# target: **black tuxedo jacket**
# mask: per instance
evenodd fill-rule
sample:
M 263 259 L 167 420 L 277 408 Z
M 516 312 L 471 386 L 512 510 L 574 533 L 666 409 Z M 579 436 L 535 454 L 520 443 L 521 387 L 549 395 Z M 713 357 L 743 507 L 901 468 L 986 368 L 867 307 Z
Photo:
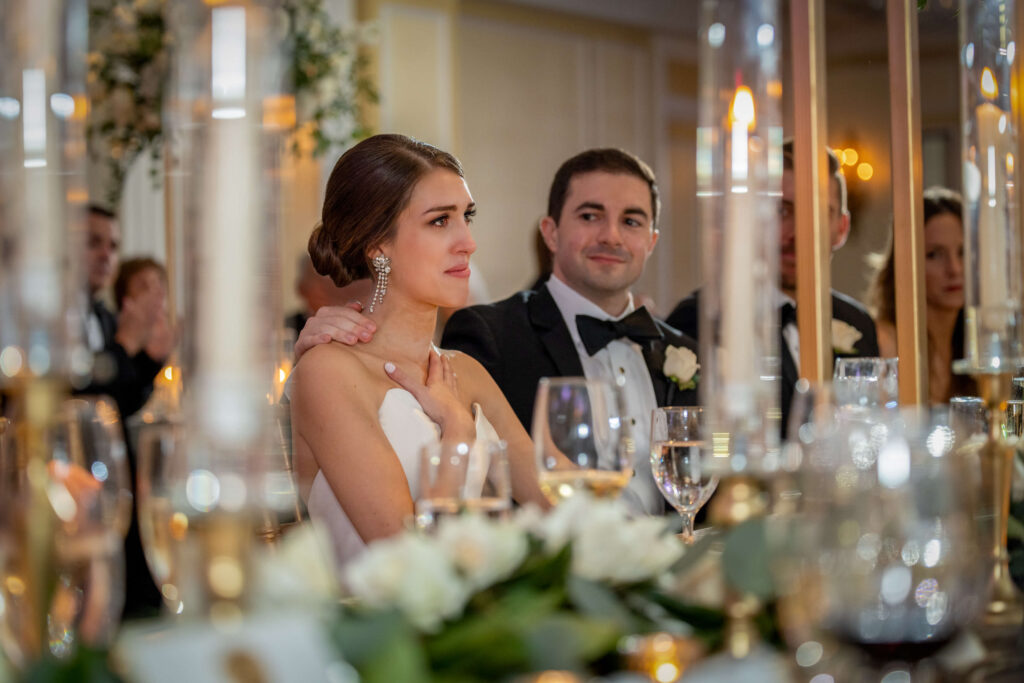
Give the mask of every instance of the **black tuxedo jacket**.
M 833 290 L 831 294 L 833 319 L 845 322 L 860 331 L 863 337 L 855 345 L 855 354 L 837 354 L 833 351 L 833 367 L 836 358 L 849 357 L 870 357 L 879 355 L 877 336 L 874 321 L 864 306 L 852 298 Z M 786 435 L 791 404 L 795 384 L 799 378 L 796 364 L 780 329 L 781 381 L 781 423 L 782 437 Z M 698 338 L 699 317 L 699 289 L 680 302 L 666 319 L 668 323 L 694 338 Z
M 542 285 L 535 290 L 525 290 L 497 303 L 463 308 L 452 315 L 445 327 L 441 343 L 444 348 L 460 350 L 478 360 L 488 371 L 504 394 L 523 426 L 529 431 L 538 382 L 543 377 L 584 376 L 582 364 L 562 315 L 546 286 Z M 682 391 L 662 373 L 667 345 L 684 346 L 697 353 L 696 341 L 660 321 L 656 321 L 664 338 L 647 342 L 641 346 L 651 377 L 658 405 L 695 405 L 697 398 L 695 390 Z

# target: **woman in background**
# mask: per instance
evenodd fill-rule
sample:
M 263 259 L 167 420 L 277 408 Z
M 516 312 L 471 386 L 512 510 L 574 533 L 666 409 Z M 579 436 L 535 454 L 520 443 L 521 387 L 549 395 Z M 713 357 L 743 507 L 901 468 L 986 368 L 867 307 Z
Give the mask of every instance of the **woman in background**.
M 941 187 L 931 187 L 924 192 L 924 221 L 926 316 L 929 399 L 931 403 L 945 403 L 955 395 L 972 395 L 976 389 L 969 377 L 953 374 L 951 366 L 953 361 L 963 357 L 964 349 L 963 322 L 964 290 L 962 200 L 955 191 Z M 893 241 L 891 235 L 885 256 L 875 255 L 877 268 L 870 292 L 881 356 L 894 358 L 897 354 L 895 318 L 894 263 Z

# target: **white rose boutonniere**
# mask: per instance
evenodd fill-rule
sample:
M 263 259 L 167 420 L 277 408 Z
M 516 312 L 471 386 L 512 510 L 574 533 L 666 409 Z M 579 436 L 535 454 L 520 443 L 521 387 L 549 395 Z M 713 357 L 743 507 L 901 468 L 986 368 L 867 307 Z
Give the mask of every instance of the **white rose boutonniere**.
M 831 329 L 832 341 L 832 347 L 836 353 L 845 354 L 852 354 L 857 352 L 856 344 L 862 337 L 862 333 L 850 324 L 840 320 L 832 319 Z
M 665 361 L 662 370 L 664 374 L 677 384 L 680 390 L 695 389 L 699 380 L 699 372 L 700 366 L 694 353 L 689 349 L 684 347 L 668 346 L 666 350 Z

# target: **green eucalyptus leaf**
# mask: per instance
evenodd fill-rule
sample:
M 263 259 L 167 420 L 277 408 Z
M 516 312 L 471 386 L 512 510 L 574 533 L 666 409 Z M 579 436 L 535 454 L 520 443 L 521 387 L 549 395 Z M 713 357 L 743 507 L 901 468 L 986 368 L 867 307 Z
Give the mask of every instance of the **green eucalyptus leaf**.
M 765 530 L 764 519 L 751 519 L 736 526 L 728 532 L 721 560 L 724 577 L 728 585 L 741 592 L 751 594 L 763 600 L 770 600 L 774 595 Z
M 606 585 L 601 583 L 577 577 L 570 577 L 567 586 L 569 603 L 581 614 L 588 617 L 598 618 L 614 623 L 624 632 L 638 632 L 646 629 L 646 624 L 626 606 L 616 592 Z
M 530 670 L 546 670 L 550 669 L 580 671 L 586 670 L 586 663 L 599 658 L 615 650 L 618 641 L 624 634 L 614 622 L 565 613 L 552 616 L 536 626 L 525 638 L 530 651 Z

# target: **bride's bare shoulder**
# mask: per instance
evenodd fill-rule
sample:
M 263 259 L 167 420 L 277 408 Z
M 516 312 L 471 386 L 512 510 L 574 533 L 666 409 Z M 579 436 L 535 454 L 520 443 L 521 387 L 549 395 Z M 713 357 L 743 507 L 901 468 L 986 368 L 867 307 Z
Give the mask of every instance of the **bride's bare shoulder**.
M 314 396 L 324 392 L 353 394 L 357 397 L 369 394 L 366 388 L 379 381 L 370 370 L 366 356 L 340 343 L 320 344 L 307 351 L 298 362 L 293 372 L 293 396 Z

